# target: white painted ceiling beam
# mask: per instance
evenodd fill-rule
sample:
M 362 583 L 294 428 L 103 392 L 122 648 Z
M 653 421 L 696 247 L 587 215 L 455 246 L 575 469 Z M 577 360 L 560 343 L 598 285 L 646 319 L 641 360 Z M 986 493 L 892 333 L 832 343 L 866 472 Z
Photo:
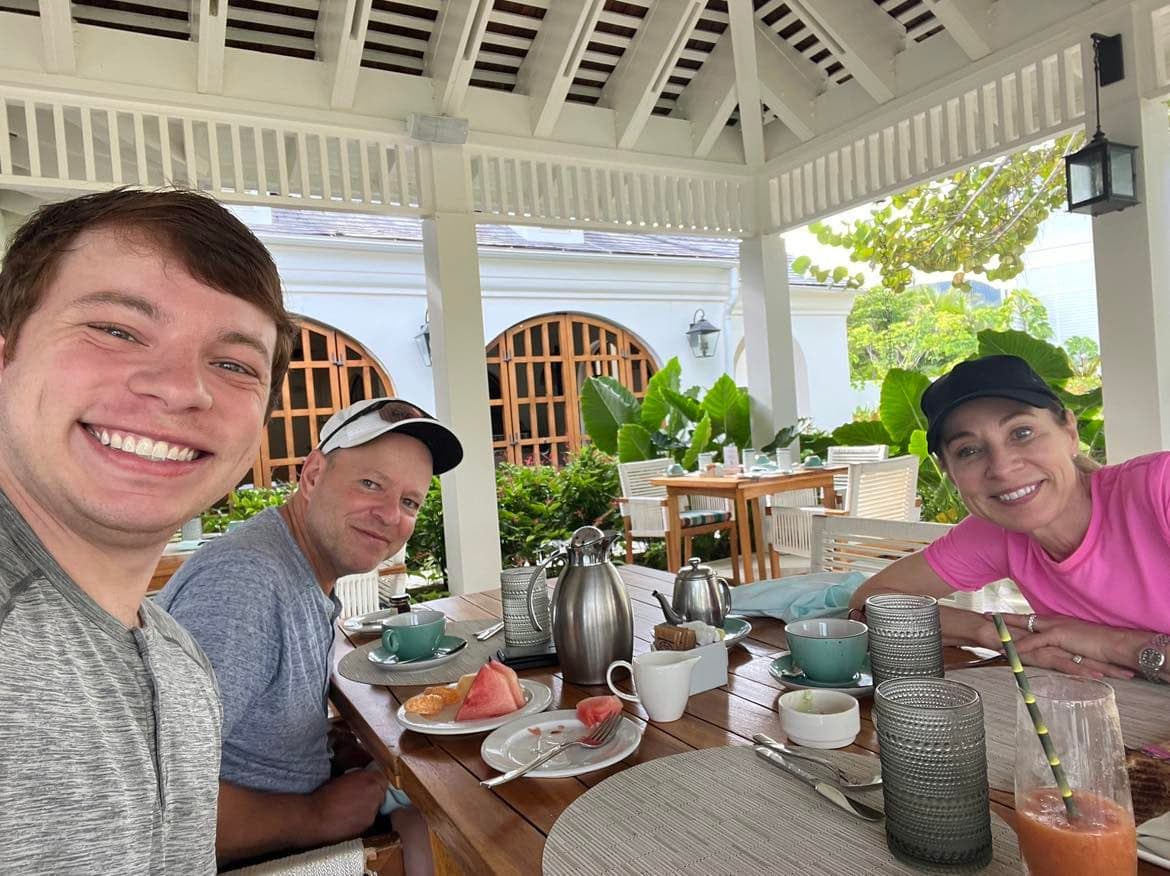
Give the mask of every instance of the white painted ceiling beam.
M 427 70 L 434 82 L 436 109 L 442 114 L 459 115 L 475 65 L 475 61 L 491 11 L 492 0 L 467 0 L 459 3 L 450 2 L 446 4 L 432 36 L 428 58 Z
M 191 36 L 197 46 L 197 90 L 202 93 L 218 94 L 223 92 L 224 60 L 228 5 L 228 0 L 191 0 Z
M 672 115 L 686 118 L 691 122 L 694 153 L 697 157 L 707 157 L 736 105 L 736 86 L 734 61 L 730 33 L 726 31 L 704 64 L 681 94 Z
M 758 26 L 755 33 L 757 69 L 761 98 L 770 110 L 802 141 L 809 141 L 814 135 L 814 101 L 823 88 L 825 77 L 819 68 L 772 32 Z
M 322 0 L 318 18 L 317 49 L 319 59 L 325 63 L 332 76 L 330 106 L 335 109 L 348 109 L 353 106 L 371 8 L 373 0 Z
M 590 35 L 604 4 L 604 0 L 559 0 L 545 15 L 531 49 L 519 69 L 518 82 L 520 90 L 530 95 L 533 136 L 544 138 L 550 135 L 556 123 L 580 63 L 586 51 Z
M 70 0 L 40 0 L 39 6 L 45 65 L 46 72 L 70 74 L 76 72 L 76 58 Z
M 706 0 L 660 0 L 650 11 L 608 82 L 603 93 L 603 102 L 615 110 L 615 127 L 618 146 L 624 149 L 632 148 L 642 133 L 668 77 L 697 22 Z
M 830 3 L 793 0 L 788 5 L 798 13 L 801 19 L 853 76 L 871 97 L 879 103 L 888 101 L 895 96 L 895 56 L 901 47 L 904 31 L 893 19 L 870 0 L 834 0 Z
M 938 20 L 971 60 L 976 60 L 985 56 L 991 52 L 990 33 L 991 0 L 926 0 L 927 5 Z
M 747 166 L 752 169 L 760 168 L 764 162 L 763 126 L 756 52 L 756 26 L 751 0 L 728 0 L 729 28 L 733 51 L 736 86 L 745 159 Z

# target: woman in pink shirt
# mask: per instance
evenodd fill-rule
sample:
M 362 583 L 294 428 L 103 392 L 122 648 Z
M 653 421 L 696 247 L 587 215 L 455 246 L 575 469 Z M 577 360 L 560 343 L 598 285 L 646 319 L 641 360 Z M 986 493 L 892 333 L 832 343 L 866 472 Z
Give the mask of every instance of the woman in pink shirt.
M 1024 662 L 1062 671 L 1096 676 L 1129 677 L 1139 671 L 1151 680 L 1170 680 L 1170 585 L 1170 453 L 1157 453 L 1102 468 L 1080 454 L 1075 419 L 1048 385 L 1021 358 L 993 356 L 960 364 L 928 387 L 920 403 L 928 421 L 928 444 L 972 514 L 924 551 L 898 561 L 869 580 L 852 597 L 855 610 L 873 593 L 900 592 L 946 596 L 957 590 L 976 590 L 1003 577 L 1013 579 L 1036 613 L 1006 616 Z M 990 620 L 974 612 L 943 609 L 944 639 L 953 645 L 974 643 L 999 650 L 1000 643 Z

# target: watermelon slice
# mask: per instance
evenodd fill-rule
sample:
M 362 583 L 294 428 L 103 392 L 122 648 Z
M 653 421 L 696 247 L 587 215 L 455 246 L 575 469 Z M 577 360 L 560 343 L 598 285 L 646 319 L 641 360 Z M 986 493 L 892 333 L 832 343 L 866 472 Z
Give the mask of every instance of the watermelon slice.
M 588 728 L 594 727 L 611 716 L 622 711 L 621 701 L 615 696 L 606 695 L 587 698 L 579 702 L 576 708 L 577 718 Z
M 458 710 L 455 717 L 456 721 L 470 721 L 496 717 L 516 711 L 517 707 L 514 695 L 505 675 L 491 668 L 493 662 L 489 662 L 478 671 L 468 691 L 463 703 Z
M 522 708 L 525 704 L 525 697 L 517 675 L 514 670 L 495 660 L 491 660 L 487 665 L 490 668 L 503 675 L 509 686 L 516 704 L 516 708 Z

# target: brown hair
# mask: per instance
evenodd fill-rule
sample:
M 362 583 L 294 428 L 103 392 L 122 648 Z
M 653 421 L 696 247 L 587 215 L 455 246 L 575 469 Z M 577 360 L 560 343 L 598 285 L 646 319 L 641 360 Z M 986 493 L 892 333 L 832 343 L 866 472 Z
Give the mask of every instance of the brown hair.
M 39 305 L 64 256 L 80 234 L 93 229 L 116 229 L 147 238 L 178 260 L 192 277 L 209 287 L 251 303 L 273 319 L 278 333 L 273 354 L 269 411 L 274 410 L 288 365 L 297 329 L 284 306 L 277 268 L 266 248 L 244 224 L 210 196 L 195 191 L 176 189 L 148 190 L 121 188 L 44 206 L 35 212 L 11 237 L 0 275 L 0 333 L 5 339 L 4 361 L 11 360 L 22 326 Z

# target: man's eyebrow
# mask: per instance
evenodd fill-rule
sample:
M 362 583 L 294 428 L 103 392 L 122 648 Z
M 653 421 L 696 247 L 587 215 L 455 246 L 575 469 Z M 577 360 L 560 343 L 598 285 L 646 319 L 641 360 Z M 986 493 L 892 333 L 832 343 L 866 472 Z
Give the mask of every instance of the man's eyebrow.
M 75 300 L 72 306 L 85 308 L 108 304 L 112 304 L 130 309 L 154 321 L 162 322 L 166 321 L 162 313 L 153 302 L 142 296 L 110 290 L 91 292 Z
M 258 353 L 268 361 L 272 358 L 273 352 L 261 340 L 254 336 L 243 332 L 235 331 L 226 331 L 219 336 L 219 340 L 224 343 L 244 346 L 252 349 Z

